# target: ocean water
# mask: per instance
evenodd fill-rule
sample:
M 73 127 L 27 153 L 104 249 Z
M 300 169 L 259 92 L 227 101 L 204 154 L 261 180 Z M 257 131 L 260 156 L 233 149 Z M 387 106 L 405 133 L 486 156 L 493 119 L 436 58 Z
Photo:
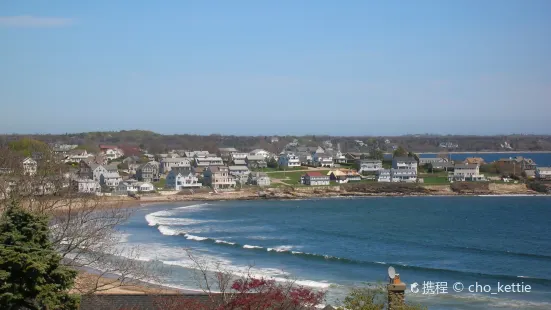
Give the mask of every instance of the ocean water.
M 126 224 L 121 227 L 121 247 L 140 245 L 140 260 L 154 260 L 171 271 L 161 281 L 166 285 L 197 290 L 199 284 L 192 275 L 195 265 L 186 255 L 185 249 L 189 248 L 203 261 L 238 274 L 245 272 L 249 266 L 253 275 L 273 278 L 277 280 L 294 279 L 299 284 L 328 291 L 327 303 L 334 304 L 343 299 L 350 288 L 371 283 L 387 283 L 387 267 L 392 266 L 408 286 L 406 300 L 423 304 L 432 309 L 551 309 L 551 197 L 394 197 L 281 201 L 229 201 L 189 204 L 180 203 L 148 206 L 137 210 Z M 497 293 L 497 285 L 516 284 L 532 287 L 530 293 Z M 455 292 L 452 285 L 460 281 L 464 288 L 462 292 Z M 410 292 L 410 284 L 418 282 L 419 293 Z M 430 283 L 440 282 L 440 291 L 432 291 Z M 492 292 L 475 292 L 477 282 L 481 291 L 490 288 Z
M 551 166 L 551 153 L 532 153 L 512 152 L 510 153 L 450 153 L 451 160 L 464 160 L 468 157 L 480 157 L 484 159 L 487 163 L 496 161 L 503 158 L 507 158 L 521 156 L 526 158 L 530 158 L 534 160 L 538 166 Z M 427 153 L 418 155 L 422 158 L 431 158 L 439 156 L 435 153 Z

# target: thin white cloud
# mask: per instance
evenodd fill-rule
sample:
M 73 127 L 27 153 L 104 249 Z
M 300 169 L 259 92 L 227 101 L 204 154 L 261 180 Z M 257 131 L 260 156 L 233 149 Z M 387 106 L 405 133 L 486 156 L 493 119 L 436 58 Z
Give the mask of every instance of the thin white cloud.
M 35 28 L 56 27 L 60 27 L 67 26 L 73 24 L 74 20 L 70 18 L 48 17 L 42 17 L 26 15 L 20 16 L 0 16 L 0 27 L 26 28 Z

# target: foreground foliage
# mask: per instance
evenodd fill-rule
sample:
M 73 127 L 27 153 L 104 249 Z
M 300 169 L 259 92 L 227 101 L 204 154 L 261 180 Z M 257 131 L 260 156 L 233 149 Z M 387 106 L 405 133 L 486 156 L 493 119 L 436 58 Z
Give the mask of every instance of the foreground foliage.
M 74 283 L 77 272 L 61 264 L 61 257 L 54 249 L 49 239 L 48 218 L 40 215 L 36 215 L 21 209 L 13 203 L 3 214 L 0 223 L 0 309 L 78 309 L 78 299 L 69 295 L 68 291 Z
M 379 310 L 388 309 L 388 297 L 386 288 L 381 285 L 372 285 L 367 287 L 353 289 L 345 299 L 342 307 L 336 308 L 339 310 Z M 428 308 L 419 305 L 407 303 L 401 306 L 393 306 L 392 310 L 424 310 Z

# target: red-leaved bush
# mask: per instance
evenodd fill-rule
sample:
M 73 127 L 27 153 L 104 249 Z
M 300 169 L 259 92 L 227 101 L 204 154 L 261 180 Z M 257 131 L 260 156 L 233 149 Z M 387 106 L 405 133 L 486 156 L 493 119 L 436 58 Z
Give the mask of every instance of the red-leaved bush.
M 279 283 L 270 279 L 248 277 L 244 279 L 235 280 L 231 285 L 231 290 L 224 293 L 212 293 L 206 292 L 209 297 L 202 300 L 197 298 L 182 296 L 167 297 L 159 298 L 156 302 L 158 309 L 175 310 L 263 310 L 299 310 L 314 309 L 323 302 L 325 296 L 325 292 L 317 292 L 301 286 L 297 286 L 292 282 Z

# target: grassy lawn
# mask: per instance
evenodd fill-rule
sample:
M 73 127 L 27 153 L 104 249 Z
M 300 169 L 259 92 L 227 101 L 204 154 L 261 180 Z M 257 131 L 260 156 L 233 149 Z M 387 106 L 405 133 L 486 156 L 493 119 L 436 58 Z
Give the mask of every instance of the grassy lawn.
M 279 171 L 277 172 L 272 172 L 268 173 L 269 177 L 279 179 L 288 184 L 293 186 L 299 184 L 301 176 L 307 172 L 299 171 L 287 171 L 285 172 Z M 319 172 L 323 174 L 324 175 L 326 175 L 329 170 L 320 170 Z
M 264 168 L 252 169 L 252 171 L 267 172 L 283 172 L 283 170 L 279 170 L 278 168 L 272 168 L 266 167 L 268 168 Z M 307 167 L 301 166 L 302 167 L 298 167 L 286 168 L 285 171 L 302 170 L 308 169 Z
M 434 177 L 429 176 L 427 177 L 422 177 L 424 181 L 424 184 L 429 184 L 427 185 L 434 184 L 449 184 L 449 182 L 447 176 L 445 177 L 438 176 Z
M 156 182 L 151 183 L 153 184 L 155 188 L 164 188 L 166 183 L 166 179 L 161 179 L 157 182 Z

